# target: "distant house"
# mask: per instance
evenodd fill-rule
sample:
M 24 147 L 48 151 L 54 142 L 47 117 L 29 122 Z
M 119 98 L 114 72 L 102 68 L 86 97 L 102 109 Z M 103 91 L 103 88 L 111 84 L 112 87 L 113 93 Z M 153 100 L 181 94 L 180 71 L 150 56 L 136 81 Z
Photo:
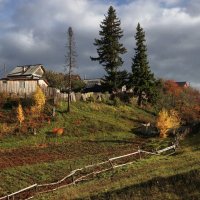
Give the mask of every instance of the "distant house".
M 83 80 L 86 85 L 84 89 L 83 88 L 83 92 L 96 92 L 98 93 L 107 91 L 104 89 L 106 88 L 102 86 L 102 83 L 104 83 L 104 80 L 100 78 L 95 78 L 97 79 L 85 79 Z M 127 90 L 127 89 L 126 85 L 122 86 L 117 92 L 126 92 Z M 112 92 L 110 89 L 109 92 Z
M 43 88 L 47 88 L 48 87 L 48 83 L 43 79 L 43 76 L 45 72 L 43 65 L 39 64 L 35 65 L 30 65 L 18 66 L 13 69 L 7 76 L 7 77 L 0 79 L 0 92 L 5 92 L 10 94 L 23 95 L 29 95 L 33 93 L 36 89 L 38 85 L 39 86 Z
M 179 87 L 186 88 L 190 86 L 189 82 L 176 82 L 176 83 Z
M 85 79 L 83 80 L 85 84 L 86 84 L 84 90 L 83 88 L 83 92 L 102 92 L 103 90 L 102 83 L 102 79 L 98 78 L 96 79 Z
M 86 85 L 89 86 L 97 85 L 101 85 L 102 81 L 102 79 L 101 78 L 98 78 L 94 79 L 85 79 L 83 80 Z

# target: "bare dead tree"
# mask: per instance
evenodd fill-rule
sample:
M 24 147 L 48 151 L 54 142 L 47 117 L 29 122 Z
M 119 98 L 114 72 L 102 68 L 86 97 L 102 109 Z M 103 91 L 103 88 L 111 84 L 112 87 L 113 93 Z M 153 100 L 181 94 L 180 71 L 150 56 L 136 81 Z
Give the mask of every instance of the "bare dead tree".
M 67 112 L 70 112 L 70 105 L 71 99 L 70 101 L 71 89 L 71 77 L 73 69 L 75 66 L 76 57 L 75 44 L 74 34 L 72 28 L 70 27 L 69 26 L 67 36 L 68 42 L 66 47 L 67 47 L 66 64 L 66 70 L 68 70 L 68 100 L 68 105 Z

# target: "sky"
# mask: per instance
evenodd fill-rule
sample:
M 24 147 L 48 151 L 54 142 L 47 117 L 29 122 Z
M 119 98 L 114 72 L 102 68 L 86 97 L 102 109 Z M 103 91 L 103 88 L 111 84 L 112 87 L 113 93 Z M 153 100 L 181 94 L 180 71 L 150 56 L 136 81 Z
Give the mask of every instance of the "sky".
M 64 72 L 67 39 L 67 30 L 71 26 L 73 30 L 75 39 L 77 56 L 76 61 L 76 68 L 73 72 L 80 74 L 82 78 L 99 78 L 105 75 L 103 67 L 96 62 L 90 60 L 90 56 L 97 56 L 96 48 L 93 44 L 95 38 L 99 38 L 100 24 L 104 19 L 108 9 L 112 5 L 116 10 L 117 16 L 121 21 L 121 25 L 124 35 L 121 40 L 128 52 L 123 56 L 124 63 L 121 69 L 131 72 L 131 63 L 134 56 L 136 26 L 139 21 L 145 32 L 149 64 L 152 71 L 156 77 L 161 78 L 179 81 L 188 81 L 194 87 L 200 88 L 200 4 L 200 0 L 0 0 L 0 75 L 4 72 L 3 67 L 5 63 L 7 72 L 16 66 L 34 64 L 43 64 L 45 68 L 59 72 Z

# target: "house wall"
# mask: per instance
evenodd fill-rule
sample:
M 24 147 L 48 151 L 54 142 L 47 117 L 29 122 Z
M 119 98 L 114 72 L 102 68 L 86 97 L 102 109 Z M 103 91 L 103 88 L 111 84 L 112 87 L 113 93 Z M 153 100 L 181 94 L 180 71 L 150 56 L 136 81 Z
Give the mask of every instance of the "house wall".
M 38 80 L 38 84 L 42 87 L 48 87 L 47 83 L 43 80 Z
M 38 84 L 44 87 L 47 85 L 42 79 L 40 83 L 39 84 L 38 80 L 0 80 L 0 92 L 4 92 L 18 95 L 30 95 L 35 91 Z

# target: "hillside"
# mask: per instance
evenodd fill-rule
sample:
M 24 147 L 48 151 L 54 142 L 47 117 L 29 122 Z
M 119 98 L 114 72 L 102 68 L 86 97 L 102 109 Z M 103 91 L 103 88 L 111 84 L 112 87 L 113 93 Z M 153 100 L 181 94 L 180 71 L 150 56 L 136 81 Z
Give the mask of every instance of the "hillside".
M 79 184 L 75 186 L 68 187 L 49 194 L 44 194 L 35 198 L 40 200 L 45 199 L 96 199 L 132 199 L 136 200 L 145 199 L 199 199 L 200 195 L 199 191 L 200 183 L 199 151 L 199 137 L 197 134 L 187 138 L 187 142 L 182 140 L 181 147 L 177 153 L 171 156 L 165 156 L 153 157 L 136 162 L 134 164 L 118 169 L 113 172 L 108 172 L 101 175 L 91 181 Z
M 155 123 L 155 117 L 153 113 L 148 110 L 142 109 L 132 105 L 123 105 L 113 106 L 102 103 L 84 102 L 79 102 L 72 105 L 72 113 L 66 113 L 66 106 L 63 102 L 59 104 L 56 111 L 56 117 L 50 122 L 44 122 L 36 135 L 27 134 L 7 135 L 0 139 L 0 196 L 11 193 L 35 183 L 42 184 L 56 181 L 62 178 L 72 170 L 86 165 L 103 161 L 110 157 L 117 156 L 132 152 L 140 148 L 147 150 L 153 150 L 169 145 L 174 138 L 161 139 L 157 136 L 145 137 L 137 131 L 141 124 L 145 122 Z M 194 134 L 182 142 L 178 153 L 172 156 L 157 156 L 142 160 L 126 167 L 120 168 L 113 171 L 102 174 L 93 180 L 59 190 L 53 193 L 48 193 L 34 198 L 37 199 L 106 199 L 106 195 L 110 199 L 129 199 L 133 194 L 139 199 L 145 198 L 150 194 L 153 198 L 161 195 L 165 195 L 165 199 L 174 197 L 179 198 L 178 194 L 172 192 L 174 180 L 178 180 L 178 184 L 181 189 L 185 188 L 183 195 L 190 195 L 195 198 L 200 196 L 196 187 L 199 183 L 199 149 L 198 145 L 199 141 L 199 134 Z M 62 136 L 56 136 L 52 135 L 52 129 L 62 127 L 66 130 Z M 195 183 L 189 187 L 185 187 L 184 181 L 189 179 Z M 154 184 L 156 180 L 162 184 L 160 185 Z M 143 195 L 144 190 L 147 192 Z M 192 194 L 191 190 L 195 191 Z

